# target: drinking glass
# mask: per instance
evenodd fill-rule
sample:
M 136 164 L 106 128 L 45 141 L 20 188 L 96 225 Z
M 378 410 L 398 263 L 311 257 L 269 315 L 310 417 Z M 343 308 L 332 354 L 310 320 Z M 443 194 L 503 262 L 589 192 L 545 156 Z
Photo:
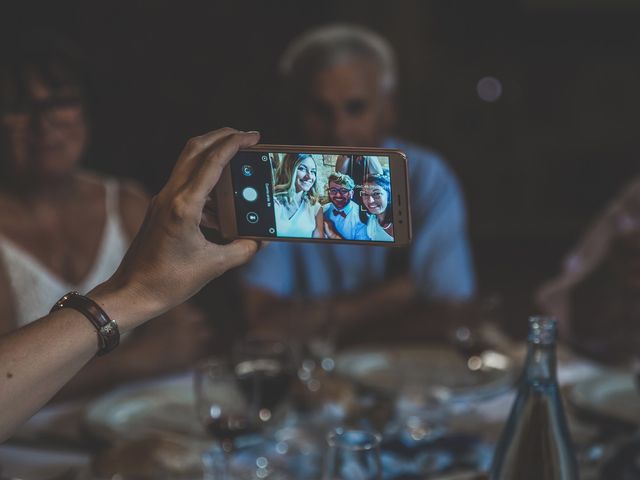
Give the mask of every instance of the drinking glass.
M 239 436 L 255 432 L 258 427 L 257 417 L 252 416 L 246 401 L 240 391 L 233 370 L 227 361 L 211 359 L 199 364 L 196 368 L 194 376 L 194 385 L 197 415 L 204 428 L 214 441 L 214 446 L 203 455 L 203 463 L 206 480 L 231 480 L 229 469 L 230 462 L 229 458 L 234 449 L 236 440 Z
M 448 388 L 434 386 L 430 387 L 407 385 L 400 392 L 396 400 L 395 411 L 395 419 L 384 433 L 401 436 L 402 441 L 407 444 L 413 444 L 433 441 L 447 434 L 449 420 L 451 413 L 451 392 Z
M 284 399 L 287 395 L 294 376 L 294 365 L 292 353 L 288 345 L 281 341 L 273 339 L 260 337 L 251 337 L 236 344 L 233 353 L 234 371 L 236 379 L 241 391 L 249 405 L 249 410 L 263 422 L 267 422 L 271 420 L 274 410 Z
M 326 456 L 323 480 L 381 480 L 382 473 L 380 447 L 381 435 L 363 430 L 354 430 L 339 428 L 327 435 L 328 450 Z

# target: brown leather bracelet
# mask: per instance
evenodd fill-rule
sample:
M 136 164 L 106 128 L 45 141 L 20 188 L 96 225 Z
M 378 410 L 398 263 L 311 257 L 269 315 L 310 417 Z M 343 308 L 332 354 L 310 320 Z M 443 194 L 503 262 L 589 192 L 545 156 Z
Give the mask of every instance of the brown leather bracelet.
M 118 346 L 120 338 L 119 330 L 115 321 L 109 318 L 102 308 L 93 300 L 74 291 L 64 295 L 51 309 L 51 313 L 63 308 L 71 308 L 81 313 L 93 324 L 97 331 L 99 348 L 97 353 L 98 357 L 104 355 Z

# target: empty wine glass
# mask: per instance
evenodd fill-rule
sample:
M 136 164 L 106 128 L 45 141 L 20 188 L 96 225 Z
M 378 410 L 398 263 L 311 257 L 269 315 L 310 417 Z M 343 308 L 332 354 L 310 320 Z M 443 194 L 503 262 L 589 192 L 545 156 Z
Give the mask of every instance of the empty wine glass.
M 407 385 L 400 392 L 396 400 L 395 411 L 395 420 L 389 427 L 385 434 L 397 435 L 407 444 L 427 442 L 435 440 L 446 434 L 449 426 L 451 392 L 448 388 L 435 386 L 429 387 L 419 387 L 412 385 Z
M 323 480 L 381 480 L 382 476 L 381 456 L 380 449 L 381 435 L 362 430 L 354 430 L 339 428 L 327 435 L 328 450 L 326 456 Z
M 249 408 L 263 422 L 268 422 L 272 418 L 274 409 L 282 402 L 287 395 L 294 375 L 293 357 L 290 348 L 283 341 L 260 337 L 251 337 L 236 344 L 233 351 L 234 371 L 236 379 L 241 391 L 249 404 Z
M 207 432 L 213 439 L 215 443 L 212 448 L 203 455 L 203 464 L 206 480 L 230 480 L 229 465 L 229 458 L 235 447 L 236 438 L 254 432 L 258 429 L 257 418 L 251 415 L 246 401 L 239 390 L 233 370 L 227 362 L 215 359 L 211 359 L 199 364 L 196 368 L 194 376 L 194 385 L 197 416 Z

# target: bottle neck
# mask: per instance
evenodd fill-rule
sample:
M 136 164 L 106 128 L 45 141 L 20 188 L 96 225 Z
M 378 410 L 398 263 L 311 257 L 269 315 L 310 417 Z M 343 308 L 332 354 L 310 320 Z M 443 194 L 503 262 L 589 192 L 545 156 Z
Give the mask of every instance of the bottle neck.
M 556 360 L 555 343 L 543 344 L 529 343 L 528 352 L 524 372 L 525 378 L 528 382 L 543 383 L 556 383 Z

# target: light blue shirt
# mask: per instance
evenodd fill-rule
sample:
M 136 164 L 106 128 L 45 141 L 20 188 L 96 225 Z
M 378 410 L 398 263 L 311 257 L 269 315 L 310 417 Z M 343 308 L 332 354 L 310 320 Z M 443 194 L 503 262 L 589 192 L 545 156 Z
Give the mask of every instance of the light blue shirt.
M 336 231 L 343 238 L 349 240 L 369 240 L 367 233 L 367 226 L 360 219 L 358 205 L 351 200 L 342 210 L 336 208 L 334 204 L 330 202 L 323 206 L 323 212 L 325 220 L 333 222 Z M 333 214 L 335 210 L 344 212 L 345 216 Z
M 409 270 L 422 297 L 426 299 L 467 299 L 474 294 L 475 286 L 473 270 L 466 229 L 466 218 L 464 201 L 456 179 L 444 162 L 437 154 L 417 146 L 389 138 L 382 146 L 402 150 L 408 156 L 408 162 L 413 238 L 409 251 Z M 264 289 L 280 297 L 315 298 L 362 291 L 383 282 L 395 249 L 375 246 L 343 245 L 330 245 L 272 242 L 255 256 L 253 260 L 241 270 L 242 279 L 248 285 Z

